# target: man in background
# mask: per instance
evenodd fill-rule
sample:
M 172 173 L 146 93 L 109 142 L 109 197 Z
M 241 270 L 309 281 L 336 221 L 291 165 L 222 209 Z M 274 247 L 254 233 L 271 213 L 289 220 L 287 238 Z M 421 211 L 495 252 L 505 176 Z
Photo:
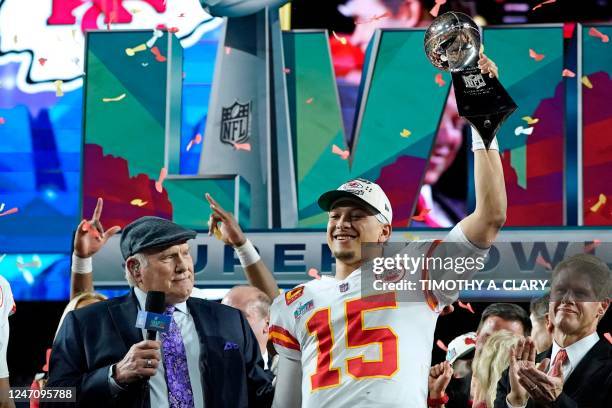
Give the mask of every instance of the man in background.
M 9 398 L 9 391 L 10 387 L 9 378 L 9 372 L 7 362 L 7 350 L 9 338 L 9 324 L 8 319 L 15 311 L 15 304 L 9 282 L 4 277 L 0 275 L 0 408 L 15 408 L 14 401 Z
M 537 354 L 547 351 L 551 346 L 553 341 L 552 336 L 552 325 L 548 317 L 548 313 L 550 297 L 549 293 L 543 296 L 532 300 L 530 304 L 530 319 L 532 326 L 531 337 L 535 345 Z

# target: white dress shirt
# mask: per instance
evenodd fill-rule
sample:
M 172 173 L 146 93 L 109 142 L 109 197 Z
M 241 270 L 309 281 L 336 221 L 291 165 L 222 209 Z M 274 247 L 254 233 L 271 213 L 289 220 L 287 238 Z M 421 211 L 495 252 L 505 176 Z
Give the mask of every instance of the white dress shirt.
M 200 355 L 200 344 L 194 321 L 187 308 L 186 301 L 175 305 L 175 311 L 173 314 L 173 318 L 180 329 L 185 347 L 189 374 L 195 408 L 204 408 L 204 403 L 203 391 L 201 379 L 201 372 L 199 367 Z M 163 362 L 163 349 L 160 350 L 162 358 L 161 364 L 158 367 L 155 375 L 149 379 L 150 391 L 150 397 L 151 407 L 160 408 L 169 408 L 168 393 L 168 389 L 165 377 L 165 370 Z M 146 293 L 135 286 L 134 291 L 137 298 L 140 310 L 144 310 L 146 299 Z M 110 378 L 111 390 L 115 393 L 121 389 L 111 376 Z M 142 328 L 143 338 L 146 338 L 146 330 Z M 160 340 L 158 332 L 156 340 Z
M 588 352 L 599 340 L 599 336 L 596 331 L 585 337 L 565 348 L 568 357 L 561 367 L 563 374 L 563 381 L 566 382 L 568 378 L 583 358 Z M 551 371 L 557 354 L 562 348 L 553 340 L 550 362 L 549 366 L 547 370 L 547 375 Z M 506 403 L 509 408 L 525 408 L 527 405 L 519 406 L 514 406 L 509 403 L 506 397 Z

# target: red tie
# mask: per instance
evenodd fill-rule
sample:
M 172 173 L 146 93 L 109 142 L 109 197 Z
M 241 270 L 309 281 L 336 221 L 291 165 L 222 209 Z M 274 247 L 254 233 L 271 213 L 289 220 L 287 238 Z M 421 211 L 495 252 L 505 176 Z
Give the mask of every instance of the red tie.
M 568 357 L 567 353 L 565 349 L 560 349 L 556 355 L 554 360 L 552 364 L 552 369 L 550 373 L 550 375 L 555 377 L 559 376 L 561 367 L 565 362 L 568 358 Z M 560 360 L 559 369 L 558 371 L 557 369 L 557 364 Z

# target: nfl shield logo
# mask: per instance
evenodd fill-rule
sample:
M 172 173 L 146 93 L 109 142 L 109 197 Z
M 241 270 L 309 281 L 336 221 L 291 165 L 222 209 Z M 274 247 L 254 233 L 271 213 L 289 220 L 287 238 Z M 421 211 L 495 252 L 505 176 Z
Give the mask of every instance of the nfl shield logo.
M 462 76 L 466 86 L 468 88 L 478 89 L 485 86 L 486 85 L 484 80 L 481 74 L 474 74 L 470 75 Z
M 250 133 L 250 123 L 251 101 L 245 104 L 241 104 L 237 101 L 229 107 L 222 108 L 222 117 L 220 141 L 233 146 L 235 144 L 244 143 L 249 139 Z
M 343 293 L 349 290 L 349 284 L 350 283 L 346 282 L 339 285 L 339 290 L 342 294 Z

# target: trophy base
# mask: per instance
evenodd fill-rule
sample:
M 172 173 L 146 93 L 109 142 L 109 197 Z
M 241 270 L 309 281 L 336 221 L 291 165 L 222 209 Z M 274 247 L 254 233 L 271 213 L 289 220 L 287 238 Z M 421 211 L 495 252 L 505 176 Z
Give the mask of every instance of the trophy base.
M 479 133 L 483 140 L 487 150 L 501 125 L 518 107 L 497 78 L 491 78 L 487 75 L 482 75 L 478 66 L 461 71 L 452 72 L 453 84 L 459 115 L 467 119 Z

